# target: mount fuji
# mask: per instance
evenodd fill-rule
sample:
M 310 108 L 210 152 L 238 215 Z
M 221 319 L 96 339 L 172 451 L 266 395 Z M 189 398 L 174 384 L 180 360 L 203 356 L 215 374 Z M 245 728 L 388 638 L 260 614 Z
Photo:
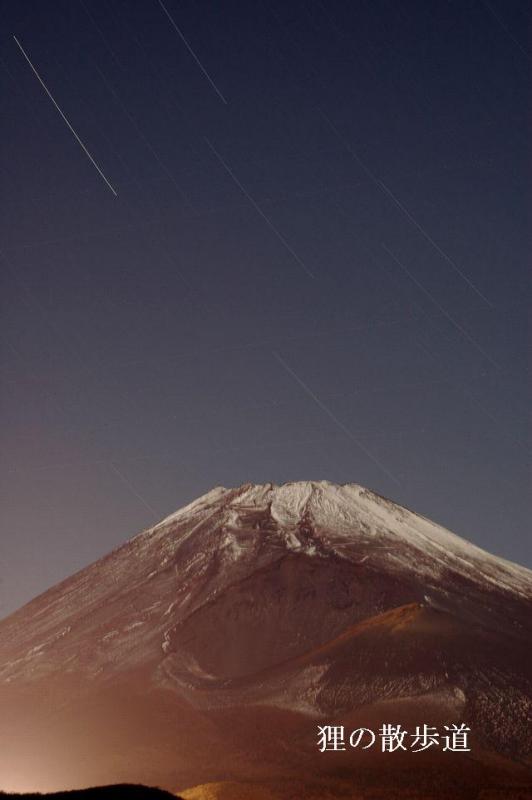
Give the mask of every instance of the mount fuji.
M 315 796 L 336 797 L 335 780 L 356 780 L 379 788 L 387 770 L 397 785 L 420 783 L 421 772 L 441 787 L 451 780 L 455 797 L 485 797 L 502 787 L 531 787 L 532 749 L 532 572 L 487 553 L 423 517 L 356 484 L 336 485 L 322 480 L 283 484 L 245 485 L 230 490 L 219 486 L 35 599 L 0 623 L 0 790 L 55 790 L 105 783 L 140 782 L 176 791 L 207 783 L 293 786 L 285 796 L 313 797 L 311 785 L 329 786 Z M 461 722 L 471 729 L 470 753 L 431 753 L 319 752 L 315 743 L 318 724 L 376 728 L 383 723 L 439 726 Z M 412 787 L 400 797 L 418 797 Z

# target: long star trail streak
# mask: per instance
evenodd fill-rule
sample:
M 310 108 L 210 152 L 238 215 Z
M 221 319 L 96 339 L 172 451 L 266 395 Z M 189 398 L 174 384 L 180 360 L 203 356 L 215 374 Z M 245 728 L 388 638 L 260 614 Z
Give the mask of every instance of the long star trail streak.
M 481 346 L 449 313 L 419 281 L 415 277 L 408 269 L 394 254 L 384 243 L 380 243 L 382 247 L 394 261 L 407 275 L 411 280 L 431 301 L 439 310 L 464 337 L 477 349 L 479 353 L 491 363 L 495 368 L 500 369 L 500 366 Z
M 263 219 L 286 249 L 311 279 L 316 277 L 309 269 L 289 244 L 274 224 L 244 187 L 227 163 L 224 160 L 208 139 L 204 137 L 205 141 L 213 153 L 238 187 Z
M 508 433 L 499 419 L 491 413 L 491 412 L 473 393 L 465 388 L 450 377 L 441 378 L 441 382 L 453 388 L 460 393 L 479 408 L 491 422 L 498 426 L 503 437 L 522 450 L 530 456 L 532 452 L 523 441 Z M 443 365 L 441 356 L 436 354 L 425 344 L 417 342 L 417 346 L 434 361 L 438 361 Z
M 164 4 L 162 0 L 158 0 L 159 4 L 166 15 L 182 41 L 185 45 L 200 69 L 208 81 L 211 86 L 223 103 L 227 105 L 227 101 L 212 79 L 180 29 Z
M 98 33 L 106 48 L 117 65 L 122 72 L 126 72 L 124 68 L 113 49 L 94 18 L 87 7 L 83 0 L 79 0 L 80 5 Z
M 514 36 L 498 15 L 495 10 L 490 3 L 486 0 L 481 0 L 482 4 L 486 7 L 502 29 L 508 37 L 517 47 L 528 60 L 532 60 L 532 56 L 528 52 Z
M 163 75 L 162 71 L 151 58 L 147 49 L 137 35 L 128 18 L 127 15 L 118 16 L 116 12 L 109 6 L 107 9 L 117 25 L 124 28 L 127 32 L 128 36 L 135 44 L 140 52 L 149 71 L 155 79 L 161 86 L 168 87 L 168 75 Z M 169 114 L 173 107 L 177 108 L 182 115 L 186 124 L 191 128 L 190 124 L 189 115 L 190 109 L 186 110 L 181 102 L 177 99 L 175 90 L 171 92 L 171 102 L 164 96 L 158 97 L 164 108 L 170 125 L 172 125 Z M 195 153 L 197 152 L 192 141 L 187 143 Z M 195 132 L 193 138 L 197 138 Z
M 445 260 L 469 286 L 485 303 L 489 308 L 493 308 L 493 304 L 488 299 L 472 282 L 467 276 L 441 248 L 432 238 L 428 233 L 417 221 L 386 185 L 382 180 L 377 181 L 381 187 L 394 203 L 406 216 L 409 220 Z
M 305 391 L 306 393 L 315 403 L 339 428 L 349 439 L 357 445 L 373 463 L 377 466 L 396 484 L 400 486 L 400 481 L 368 450 L 352 432 L 349 428 L 348 429 L 312 390 L 283 359 L 276 351 L 272 351 L 273 355 L 283 367 Z
M 94 66 L 106 88 L 114 98 L 146 147 L 147 147 L 159 166 L 177 190 L 179 194 L 187 206 L 192 212 L 196 213 L 196 210 L 185 192 L 161 159 L 158 153 L 148 139 L 139 125 L 129 112 L 125 105 L 115 90 L 99 67 L 93 62 Z
M 91 162 L 114 196 L 118 196 L 117 192 L 105 175 L 77 133 L 60 107 L 46 85 L 19 41 L 14 34 L 13 38 L 36 77 L 69 129 Z
M 114 473 L 119 476 L 122 481 L 129 489 L 134 496 L 152 513 L 153 513 L 156 519 L 159 517 L 159 513 L 145 500 L 143 496 L 139 494 L 130 481 L 116 466 L 113 462 L 109 462 L 109 466 Z
M 377 187 L 385 194 L 416 228 L 446 262 L 462 279 L 471 289 L 489 308 L 493 308 L 493 305 L 470 279 L 458 266 L 454 261 L 435 241 L 421 225 L 395 196 L 391 191 L 367 166 L 358 155 L 347 140 L 343 137 L 339 131 L 329 118 L 323 111 L 318 110 L 322 117 L 334 133 L 350 154 Z
M 440 335 L 449 340 L 449 337 L 446 335 L 438 324 L 436 318 L 432 316 L 424 309 L 420 303 L 410 298 L 408 302 L 411 307 L 415 309 L 436 328 Z M 376 258 L 374 254 L 362 245 L 362 249 L 373 263 L 380 269 L 384 271 L 387 276 L 391 277 L 388 268 L 384 267 L 380 260 Z M 424 291 L 429 296 L 431 300 L 442 313 L 448 318 L 447 312 L 439 306 L 436 300 L 417 282 L 418 287 Z M 340 206 L 338 206 L 340 212 L 347 218 L 349 218 L 348 213 Z M 415 282 L 416 282 L 410 274 L 402 264 L 399 264 Z M 460 331 L 470 338 L 467 333 L 458 326 Z M 455 326 L 459 324 L 452 320 L 451 320 Z M 391 253 L 388 251 L 394 260 L 398 263 Z M 479 347 L 476 341 L 474 346 Z M 393 281 L 398 285 L 397 279 Z
M 124 113 L 135 129 L 141 139 L 152 152 L 160 164 L 164 168 L 152 147 L 116 93 L 94 61 L 91 59 L 94 67 L 102 79 L 106 87 L 111 93 L 122 109 Z M 171 265 L 174 271 L 189 290 L 193 290 L 192 287 L 175 265 L 175 260 L 171 255 L 165 245 L 161 242 L 161 249 Z M 174 179 L 170 175 L 169 178 L 178 190 L 184 202 L 191 211 L 195 210 L 185 193 Z M 142 187 L 141 183 L 135 176 L 131 169 L 124 163 L 125 168 L 132 178 L 131 185 L 135 185 L 142 192 Z M 145 194 L 153 210 L 157 213 L 157 208 L 155 203 L 149 193 Z M 143 220 L 139 218 L 138 222 L 139 228 L 144 229 Z M 130 184 L 122 182 L 122 188 Z

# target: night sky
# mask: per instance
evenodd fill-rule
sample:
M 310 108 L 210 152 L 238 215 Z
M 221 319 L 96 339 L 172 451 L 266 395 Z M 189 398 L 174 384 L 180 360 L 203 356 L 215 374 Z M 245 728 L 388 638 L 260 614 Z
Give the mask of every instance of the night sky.
M 531 53 L 529 3 L 497 0 L 406 0 L 198 2 L 190 0 L 21 0 L 4 4 L 2 16 L 2 224 L 0 616 L 216 485 L 311 479 L 361 483 L 419 512 L 497 554 L 532 567 L 527 427 L 530 369 L 527 328 L 530 221 L 529 104 Z

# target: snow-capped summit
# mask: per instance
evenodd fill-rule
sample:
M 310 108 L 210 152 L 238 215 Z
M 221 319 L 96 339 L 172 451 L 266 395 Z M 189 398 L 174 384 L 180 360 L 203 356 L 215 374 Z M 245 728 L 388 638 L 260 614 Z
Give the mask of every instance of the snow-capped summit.
M 400 566 L 409 550 L 413 548 L 424 558 L 413 562 L 409 555 L 408 567 L 426 573 L 427 577 L 451 566 L 471 578 L 484 580 L 531 597 L 530 571 L 486 552 L 427 519 L 357 484 L 339 485 L 323 480 L 293 482 L 282 484 L 245 484 L 235 489 L 217 487 L 161 522 L 148 532 L 167 531 L 169 525 L 205 513 L 218 514 L 235 536 L 240 528 L 247 544 L 252 537 L 247 521 L 252 513 L 268 517 L 278 527 L 279 541 L 291 549 L 301 549 L 308 553 L 316 554 L 327 548 L 347 557 L 354 547 L 370 547 L 375 555 L 381 547 L 390 562 Z

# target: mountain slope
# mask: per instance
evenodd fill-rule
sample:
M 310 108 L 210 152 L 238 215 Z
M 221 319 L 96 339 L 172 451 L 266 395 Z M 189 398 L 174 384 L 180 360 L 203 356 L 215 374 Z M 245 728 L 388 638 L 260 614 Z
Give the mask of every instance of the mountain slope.
M 215 489 L 39 597 L 0 623 L 0 756 L 15 774 L 29 758 L 43 788 L 60 788 L 63 782 L 142 781 L 176 789 L 211 780 L 297 775 L 298 771 L 329 769 L 329 760 L 316 758 L 316 723 L 399 721 L 439 723 L 465 721 L 473 731 L 476 759 L 523 769 L 529 762 L 532 743 L 527 722 L 531 712 L 532 572 L 496 558 L 420 516 L 355 484 L 339 486 L 324 481 Z M 35 754 L 38 737 L 47 736 L 49 754 Z M 73 754 L 66 768 L 60 755 L 67 743 Z M 341 767 L 352 765 L 347 754 Z

